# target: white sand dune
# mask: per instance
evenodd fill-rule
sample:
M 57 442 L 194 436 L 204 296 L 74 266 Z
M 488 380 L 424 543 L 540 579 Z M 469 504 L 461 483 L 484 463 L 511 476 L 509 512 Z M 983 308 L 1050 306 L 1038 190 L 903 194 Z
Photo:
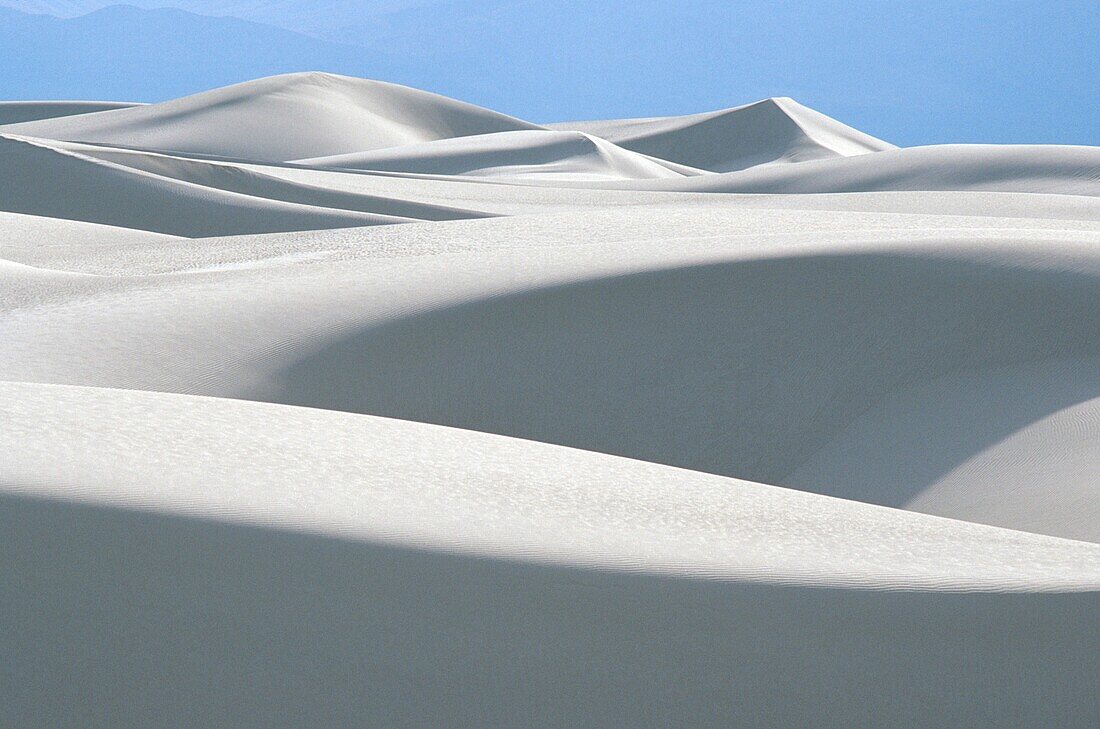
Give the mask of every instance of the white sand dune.
M 601 121 L 570 122 L 548 125 L 552 128 L 577 130 L 601 137 L 629 150 L 714 172 L 729 172 L 767 163 L 804 161 L 824 158 L 845 157 L 892 149 L 893 145 L 856 130 L 787 98 L 769 98 L 752 104 L 720 111 L 684 116 Z
M 157 104 L 87 115 L 11 125 L 4 133 L 168 151 L 229 156 L 272 162 L 346 153 L 446 138 L 539 127 L 532 124 L 465 103 L 399 85 L 322 73 L 296 73 L 260 79 Z
M 13 451 L 3 464 L 0 481 L 16 486 L 8 493 L 82 501 L 279 527 L 407 547 L 435 547 L 466 553 L 589 567 L 613 567 L 725 579 L 819 585 L 948 590 L 1086 590 L 1100 588 L 1100 544 L 1074 542 L 877 507 L 590 452 L 407 421 L 335 413 L 331 411 L 128 391 L 3 383 L 3 432 Z M 62 464 L 55 461 L 56 439 L 63 438 L 76 453 Z M 369 444 L 369 459 L 349 444 Z M 260 463 L 249 458 L 256 452 L 270 454 Z M 207 451 L 212 438 L 221 444 L 215 453 Z M 162 453 L 155 444 L 169 442 L 172 448 Z M 115 443 L 109 452 L 94 444 Z
M 668 712 L 700 726 L 814 719 L 820 725 L 895 724 L 1056 722 L 1085 728 L 1097 705 L 1089 678 L 1095 661 L 1097 593 L 1041 595 L 1034 590 L 1087 590 L 1100 580 L 1100 546 L 972 525 L 551 446 L 420 424 L 314 410 L 150 393 L 5 384 L 0 429 L 12 450 L 3 463 L 0 521 L 7 536 L 5 620 L 20 629 L 0 633 L 19 690 L 1 709 L 15 723 L 63 723 L 75 714 L 129 727 L 174 718 L 193 725 L 227 722 L 241 726 L 421 723 L 471 727 L 530 723 L 545 726 L 657 725 Z M 911 670 L 919 690 L 886 690 Z M 652 694 L 672 676 L 682 684 L 668 696 Z M 57 443 L 69 444 L 71 457 L 58 461 Z M 409 702 L 411 679 L 425 698 Z M 1027 594 L 973 594 L 990 588 Z M 945 696 L 929 707 L 927 692 Z M 520 686 L 505 680 L 520 670 Z
M 901 390 L 887 398 L 848 426 L 825 447 L 780 482 L 794 487 L 874 501 L 885 483 L 909 483 L 923 487 L 895 495 L 893 503 L 913 510 L 1075 538 L 1100 541 L 1096 523 L 1097 444 L 1100 440 L 1100 358 L 1036 362 L 956 373 Z M 921 443 L 921 449 L 897 449 L 896 443 Z M 1016 393 L 1012 399 L 999 396 L 1003 392 Z M 846 484 L 839 492 L 832 484 Z
M 314 410 L 159 394 L 9 383 L 0 386 L 0 431 L 10 449 L 0 468 L 8 580 L 5 618 L 21 628 L 1 635 L 23 691 L 3 705 L 6 718 L 52 721 L 77 713 L 133 726 L 186 712 L 187 722 L 259 726 L 274 723 L 388 723 L 387 717 L 473 726 L 498 723 L 501 715 L 545 725 L 613 725 L 622 718 L 647 725 L 653 712 L 673 711 L 704 726 L 777 717 L 792 722 L 828 708 L 838 727 L 856 717 L 921 726 L 1056 718 L 1064 726 L 1086 726 L 1095 706 L 1089 676 L 1094 659 L 1096 594 L 1043 596 L 1036 590 L 1093 591 L 1100 582 L 1100 546 L 934 518 L 575 450 L 408 422 Z M 922 691 L 875 692 L 916 662 Z M 691 680 L 670 699 L 648 695 L 670 675 Z M 426 699 L 410 706 L 401 667 L 414 672 Z M 579 692 L 564 711 L 543 697 L 576 684 Z M 520 691 L 498 683 L 518 665 L 531 674 Z M 65 687 L 76 662 L 94 699 Z M 942 691 L 947 698 L 926 709 L 923 691 Z M 72 449 L 62 462 L 56 458 L 59 441 Z M 210 670 L 226 670 L 224 680 L 208 681 Z M 303 677 L 278 691 L 287 673 Z M 973 671 L 974 663 L 1011 669 Z M 988 590 L 1028 594 L 975 595 Z
M 0 726 L 213 726 L 1097 726 L 1100 586 L 1100 155 L 1097 147 L 951 146 L 897 149 L 783 98 L 693 117 L 539 126 L 409 88 L 324 74 L 290 74 L 162 103 L 0 126 L 0 656 Z
M 53 148 L 214 190 L 232 192 L 254 197 L 338 210 L 344 210 L 420 220 L 445 220 L 487 217 L 478 211 L 433 204 L 419 200 L 338 190 L 332 186 L 308 184 L 272 175 L 272 169 L 261 165 L 241 164 L 209 159 L 190 158 L 150 152 L 76 143 L 49 141 Z
M 449 175 L 552 176 L 557 179 L 645 179 L 678 177 L 701 174 L 699 170 L 628 151 L 602 139 L 578 132 L 529 130 L 480 135 L 472 139 L 454 138 L 369 152 L 330 156 L 298 161 L 307 166 Z
M 864 156 L 821 160 L 797 166 L 768 166 L 731 174 L 696 179 L 678 185 L 679 189 L 695 191 L 766 193 L 824 193 L 913 190 L 991 191 L 1100 196 L 1100 147 L 1036 145 L 939 145 L 900 149 Z
M 109 147 L 0 135 L 0 162 L 12 178 L 23 182 L 0 199 L 0 210 L 82 220 L 193 237 L 325 228 L 413 220 L 446 220 L 612 206 L 632 206 L 703 200 L 714 188 L 729 184 L 726 176 L 700 177 L 682 181 L 702 189 L 692 194 L 651 188 L 682 186 L 680 180 L 645 180 L 646 189 L 598 189 L 612 174 L 620 174 L 615 186 L 631 184 L 626 174 L 598 158 L 594 164 L 566 160 L 577 176 L 590 178 L 580 184 L 568 174 L 528 173 L 518 178 L 523 182 L 565 178 L 560 185 L 589 184 L 595 188 L 486 184 L 471 176 L 410 178 L 332 170 L 316 170 L 191 158 Z M 812 208 L 931 213 L 1092 220 L 1100 219 L 1100 204 L 1059 195 L 1013 197 L 1004 193 L 998 195 L 834 196 L 797 195 L 787 199 L 755 195 L 730 198 L 725 202 L 749 208 Z M 151 216 L 148 200 L 163 197 L 202 197 L 213 212 L 224 205 L 230 212 L 207 214 L 200 218 Z M 1076 193 L 1087 193 L 1096 187 L 1076 150 L 1092 154 L 1092 148 L 1067 148 L 1071 162 L 1061 167 L 1066 176 L 1049 175 L 1034 186 L 1071 188 Z M 126 180 L 109 184 L 109 194 L 101 197 L 99 180 L 109 177 Z M 983 187 L 1028 189 L 1029 182 L 1007 182 Z M 425 166 L 448 164 L 447 156 L 433 154 L 425 159 Z M 52 154 L 56 157 L 50 165 L 26 162 Z M 513 173 L 524 167 L 498 167 L 496 172 Z M 178 199 L 164 203 L 171 208 L 186 204 Z M 661 167 L 642 167 L 656 176 Z M 918 193 L 929 185 L 910 184 Z M 231 211 L 244 208 L 249 213 L 238 215 Z M 61 180 L 63 187 L 54 191 L 55 180 Z M 972 166 L 981 175 L 989 168 Z M 72 169 L 71 173 L 57 174 L 60 168 Z M 902 186 L 868 185 L 875 189 Z M 66 185 L 78 191 L 60 192 Z
M 50 268 L 77 268 L 95 254 L 96 249 L 112 249 L 116 246 L 142 241 L 155 248 L 177 238 L 172 236 L 68 219 L 0 212 L 0 259 L 14 260 L 26 263 L 35 260 Z
M 190 183 L 66 151 L 41 140 L 0 135 L 0 168 L 7 179 L 19 181 L 6 189 L 0 203 L 2 211 L 84 221 L 184 236 L 222 235 L 327 228 L 402 222 L 405 218 L 321 207 L 269 199 Z
M 673 210 L 646 217 L 635 211 L 577 219 L 566 239 L 619 218 L 654 233 L 591 246 L 522 245 L 524 219 L 515 218 L 495 245 L 486 236 L 498 221 L 469 221 L 466 231 L 405 226 L 357 234 L 350 242 L 322 237 L 300 248 L 267 250 L 262 237 L 228 261 L 217 242 L 205 254 L 190 245 L 172 280 L 154 286 L 103 279 L 41 313 L 25 311 L 0 331 L 19 350 L 0 371 L 3 378 L 246 397 L 431 422 L 557 443 L 769 483 L 788 483 L 861 500 L 901 507 L 938 483 L 937 478 L 1023 425 L 1100 394 L 1100 382 L 1087 376 L 1100 361 L 1100 264 L 1091 253 L 1098 231 L 991 226 L 913 233 L 904 219 L 893 229 L 854 231 L 858 216 L 832 231 L 804 216 L 804 233 L 722 235 L 729 214 Z M 981 390 L 953 393 L 950 408 L 929 424 L 922 409 L 933 397 L 914 398 L 896 419 L 920 418 L 917 437 L 874 443 L 879 464 L 917 458 L 923 467 L 831 482 L 790 476 L 876 405 L 943 376 L 1037 363 L 1074 384 L 1067 394 L 1043 396 L 1032 377 L 1016 384 L 1032 394 L 1029 404 L 991 410 L 962 436 L 930 442 L 926 435 L 984 402 Z M 1061 480 L 1063 490 L 1037 489 L 1017 513 L 1024 521 L 988 519 L 1015 529 L 1042 522 L 1055 534 L 1100 540 L 1098 504 L 1078 498 L 1096 474 L 1084 467 Z M 670 249 L 665 232 L 679 226 L 662 218 L 695 219 L 699 237 L 679 237 Z M 479 241 L 474 250 L 440 255 L 454 236 Z M 868 453 L 856 451 L 844 467 L 867 468 Z M 815 331 L 844 332 L 843 337 L 813 337 Z M 984 521 L 971 505 L 966 517 Z M 762 220 L 782 225 L 773 213 Z

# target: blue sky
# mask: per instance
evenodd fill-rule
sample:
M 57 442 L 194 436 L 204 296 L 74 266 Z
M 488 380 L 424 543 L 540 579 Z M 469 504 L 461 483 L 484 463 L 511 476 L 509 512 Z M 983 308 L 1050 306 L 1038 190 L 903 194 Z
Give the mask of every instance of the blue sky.
M 678 114 L 728 107 L 770 96 L 789 96 L 863 130 L 902 145 L 948 142 L 1034 142 L 1100 145 L 1100 2 L 1067 0 L 1052 3 L 954 0 L 910 3 L 818 0 L 762 2 L 695 0 L 558 0 L 133 0 L 146 7 L 170 5 L 207 16 L 229 14 L 236 18 L 190 18 L 136 9 L 75 17 L 108 4 L 91 0 L 0 0 L 0 6 L 53 14 L 26 26 L 26 16 L 0 15 L 0 87 L 2 98 L 119 98 L 154 101 L 252 77 L 290 70 L 323 70 L 375 77 L 425 88 L 536 121 Z M 263 50 L 272 42 L 285 44 L 282 50 Z

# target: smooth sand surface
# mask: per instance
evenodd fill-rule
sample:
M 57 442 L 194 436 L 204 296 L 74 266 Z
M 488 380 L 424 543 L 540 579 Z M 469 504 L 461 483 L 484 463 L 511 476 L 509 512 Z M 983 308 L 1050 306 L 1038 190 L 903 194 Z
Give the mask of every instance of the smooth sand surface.
M 565 131 L 529 130 L 480 135 L 473 139 L 455 138 L 370 152 L 331 156 L 297 161 L 307 166 L 449 175 L 507 176 L 511 177 L 552 175 L 556 179 L 638 179 L 673 178 L 703 173 L 699 170 L 629 151 L 597 137 L 579 132 Z
M 550 128 L 580 130 L 611 141 L 627 149 L 714 172 L 730 172 L 765 163 L 796 162 L 825 158 L 854 156 L 894 148 L 890 144 L 852 128 L 787 98 L 771 98 L 736 108 L 689 116 L 599 121 L 555 123 Z
M 0 135 L 0 164 L 11 183 L 0 202 L 3 211 L 90 222 L 183 236 L 224 235 L 401 222 L 402 218 L 282 201 L 200 185 L 162 175 L 158 175 L 64 150 L 38 139 Z
M 897 149 L 783 97 L 693 117 L 539 125 L 393 84 L 312 73 L 262 79 L 169 102 L 0 125 L 0 609 L 0 724 L 16 726 L 1023 726 L 1096 727 L 1100 591 L 1100 152 L 1093 147 L 951 146 Z
M 963 190 L 1044 193 L 1097 196 L 1100 192 L 1100 147 L 1038 145 L 938 145 L 884 151 L 880 154 L 817 160 L 798 167 L 782 166 L 761 167 L 730 175 L 709 177 L 684 186 L 685 190 L 703 190 L 729 192 L 798 193 L 859 192 L 890 190 Z
M 320 73 L 295 73 L 255 80 L 162 103 L 98 113 L 10 125 L 11 133 L 73 141 L 91 142 L 169 151 L 237 156 L 260 161 L 279 161 L 353 152 L 438 139 L 520 129 L 538 129 L 537 125 L 441 96 L 394 84 Z

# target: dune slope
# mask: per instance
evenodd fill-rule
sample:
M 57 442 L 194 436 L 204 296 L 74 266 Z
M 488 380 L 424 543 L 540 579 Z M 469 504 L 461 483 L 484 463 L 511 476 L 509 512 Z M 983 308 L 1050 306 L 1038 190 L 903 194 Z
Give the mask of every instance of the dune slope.
M 94 114 L 10 125 L 4 133 L 168 151 L 241 157 L 259 161 L 280 161 L 361 151 L 437 139 L 537 127 L 529 123 L 468 104 L 418 90 L 387 83 L 320 73 L 296 73 L 256 80 L 161 103 Z
M 255 238 L 182 248 L 171 279 L 99 280 L 45 311 L 25 311 L 0 322 L 0 333 L 16 346 L 0 369 L 0 377 L 233 396 L 404 418 L 530 438 L 759 481 L 794 485 L 874 503 L 904 506 L 959 466 L 1022 426 L 1100 395 L 1090 373 L 1099 359 L 1097 232 L 1044 229 L 1033 222 L 978 219 L 966 230 L 956 218 L 923 218 L 920 224 L 948 226 L 917 237 L 905 216 L 892 227 L 855 233 L 850 226 L 887 225 L 890 218 L 796 213 L 763 214 L 739 235 L 723 234 L 734 221 L 747 225 L 745 213 L 670 208 L 647 217 L 634 210 L 546 221 L 545 234 L 538 221 L 465 221 L 434 231 L 424 224 L 290 240 Z M 968 506 L 967 519 L 1098 540 L 1095 500 L 1085 499 L 1093 475 L 1087 454 L 1056 489 L 1038 487 L 1007 515 L 996 495 L 997 470 L 956 485 L 991 510 Z M 923 466 L 834 479 L 797 476 L 801 467 L 893 397 L 909 403 L 893 416 L 918 428 L 912 437 L 851 447 L 841 465 L 917 462 Z M 1029 403 L 980 412 L 982 389 L 950 390 L 947 409 L 934 405 L 939 379 L 963 372 L 980 380 L 994 368 L 1021 368 L 1013 387 L 1032 393 Z M 566 241 L 596 228 L 615 232 L 614 221 L 632 226 L 617 242 L 595 240 L 587 246 L 523 243 L 555 232 Z M 963 437 L 930 440 L 922 434 L 969 411 L 986 413 Z M 92 271 L 126 270 L 109 256 L 153 261 L 155 256 L 129 245 L 103 257 Z M 797 220 L 818 232 L 761 235 L 760 230 Z M 1039 384 L 1060 372 L 1074 387 L 1046 394 Z M 685 219 L 695 220 L 697 238 L 683 237 Z M 912 387 L 926 383 L 926 395 L 905 400 Z
M 820 160 L 797 166 L 772 166 L 698 179 L 678 185 L 679 189 L 697 191 L 765 193 L 825 193 L 914 190 L 988 191 L 1100 196 L 1100 147 L 1073 147 L 1026 145 L 939 145 L 885 151 L 874 155 Z
M 752 581 L 957 590 L 1070 590 L 1100 588 L 1100 545 L 1067 541 L 892 510 L 588 452 L 419 423 L 236 401 L 148 393 L 10 383 L 3 385 L 3 437 L 16 451 L 5 459 L 0 482 L 14 485 L 7 492 L 158 510 L 221 520 L 267 525 L 404 546 L 422 546 L 580 566 L 605 566 Z M 49 467 L 58 436 L 84 454 Z M 166 439 L 174 441 L 169 454 L 149 446 Z M 203 453 L 212 438 L 224 443 L 217 454 Z M 263 463 L 249 463 L 249 452 L 270 453 Z M 373 455 L 363 460 L 349 444 L 359 443 Z M 96 442 L 113 444 L 107 449 L 91 447 Z
M 645 179 L 701 174 L 698 170 L 625 150 L 607 141 L 578 132 L 532 130 L 480 135 L 473 139 L 455 138 L 370 152 L 323 157 L 298 161 L 308 166 L 451 175 L 553 176 L 558 179 L 616 178 Z
M 402 222 L 403 218 L 275 200 L 196 184 L 69 152 L 42 140 L 0 135 L 0 169 L 6 177 L 19 182 L 8 187 L 0 201 L 2 211 L 106 224 L 188 237 L 328 228 Z
M 1089 679 L 1100 639 L 1094 619 L 1098 593 L 1043 595 L 1033 591 L 1093 589 L 1100 578 L 1100 546 L 966 524 L 557 447 L 401 421 L 224 400 L 101 389 L 2 384 L 0 435 L 9 447 L 0 465 L 5 629 L 0 636 L 13 680 L 0 684 L 0 716 L 8 723 L 64 723 L 75 714 L 129 727 L 186 715 L 189 722 L 262 726 L 281 723 L 436 723 L 471 727 L 523 719 L 548 726 L 658 725 L 667 711 L 703 726 L 810 719 L 822 727 L 901 722 L 911 726 L 1057 720 L 1060 726 L 1086 727 L 1098 705 Z M 426 698 L 409 703 L 406 672 L 412 671 Z M 652 694 L 671 674 L 685 683 L 669 696 Z M 915 690 L 896 691 L 896 681 L 915 668 Z M 851 589 L 855 586 L 923 589 L 922 593 Z M 1029 594 L 957 594 L 974 590 L 1022 590 Z M 72 457 L 57 461 L 57 442 L 69 444 Z M 574 698 L 562 708 L 555 693 L 567 688 Z M 527 676 L 518 687 L 507 680 L 519 669 Z M 928 707 L 926 691 L 946 697 Z
M 770 98 L 751 104 L 721 111 L 676 117 L 557 123 L 550 128 L 579 130 L 605 139 L 630 150 L 713 172 L 729 172 L 767 163 L 796 162 L 840 156 L 844 157 L 891 149 L 892 145 L 865 134 L 802 105 L 789 98 Z
M 177 156 L 143 151 L 67 142 L 51 142 L 51 147 L 84 157 L 88 157 L 217 191 L 225 191 L 261 198 L 326 208 L 424 220 L 445 220 L 487 217 L 478 211 L 436 204 L 421 200 L 336 189 L 330 185 L 302 182 L 271 174 L 280 168 L 262 165 L 235 163 L 220 160 Z

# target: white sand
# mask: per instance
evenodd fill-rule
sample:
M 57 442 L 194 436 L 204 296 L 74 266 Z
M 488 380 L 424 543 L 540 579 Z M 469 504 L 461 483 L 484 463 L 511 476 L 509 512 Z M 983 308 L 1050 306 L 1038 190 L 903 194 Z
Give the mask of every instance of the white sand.
M 255 80 L 159 104 L 11 125 L 12 133 L 71 141 L 82 141 L 168 151 L 234 156 L 259 161 L 279 161 L 353 152 L 445 138 L 540 127 L 514 118 L 451 99 L 394 84 L 319 73 L 296 73 Z
M 671 178 L 701 174 L 700 170 L 632 152 L 592 135 L 568 131 L 527 130 L 480 135 L 474 138 L 453 138 L 368 152 L 331 156 L 297 161 L 305 166 L 378 171 L 410 172 L 428 174 L 527 177 L 551 175 L 556 179 L 638 179 Z
M 853 156 L 895 148 L 890 144 L 870 136 L 804 106 L 789 98 L 771 98 L 740 107 L 701 114 L 677 117 L 576 122 L 553 124 L 550 128 L 579 130 L 604 138 L 627 149 L 714 172 L 730 172 L 765 163 L 798 162 L 816 159 Z
M 942 145 L 886 151 L 880 154 L 818 160 L 799 167 L 783 166 L 762 167 L 726 176 L 715 176 L 686 185 L 682 189 L 696 191 L 812 193 L 817 192 L 859 192 L 889 190 L 968 190 L 1064 194 L 1097 196 L 1100 192 L 1100 147 L 1017 145 Z
M 105 224 L 184 236 L 223 235 L 402 222 L 401 218 L 287 202 L 199 185 L 168 176 L 153 174 L 72 152 L 39 139 L 0 135 L 0 164 L 9 180 L 19 180 L 6 189 L 0 204 L 4 211 Z
M 148 726 L 1096 726 L 1100 632 L 1100 152 L 1096 148 L 960 146 L 896 149 L 784 98 L 694 117 L 551 125 L 552 130 L 401 86 L 317 74 L 290 74 L 171 101 L 0 127 L 0 655 L 0 724 Z

